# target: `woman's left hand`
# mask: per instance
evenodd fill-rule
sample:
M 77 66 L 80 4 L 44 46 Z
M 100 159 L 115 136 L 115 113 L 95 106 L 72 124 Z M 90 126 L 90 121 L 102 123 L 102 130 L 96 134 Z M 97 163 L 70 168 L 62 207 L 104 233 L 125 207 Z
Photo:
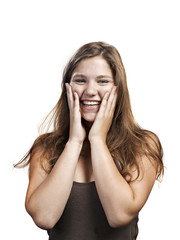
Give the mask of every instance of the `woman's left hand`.
M 101 103 L 100 109 L 99 110 L 97 114 L 94 122 L 91 128 L 89 133 L 88 138 L 90 142 L 95 139 L 97 140 L 101 140 L 105 142 L 106 142 L 106 137 L 112 122 L 113 117 L 116 104 L 117 96 L 116 86 L 114 86 L 111 90 L 111 92 L 106 92 Z

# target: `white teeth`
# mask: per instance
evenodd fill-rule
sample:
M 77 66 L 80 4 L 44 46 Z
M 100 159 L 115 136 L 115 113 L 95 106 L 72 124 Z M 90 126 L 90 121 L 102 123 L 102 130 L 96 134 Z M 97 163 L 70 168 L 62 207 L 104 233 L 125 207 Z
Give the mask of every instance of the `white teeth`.
M 93 101 L 83 101 L 81 102 L 85 105 L 99 105 L 100 103 L 101 102 Z

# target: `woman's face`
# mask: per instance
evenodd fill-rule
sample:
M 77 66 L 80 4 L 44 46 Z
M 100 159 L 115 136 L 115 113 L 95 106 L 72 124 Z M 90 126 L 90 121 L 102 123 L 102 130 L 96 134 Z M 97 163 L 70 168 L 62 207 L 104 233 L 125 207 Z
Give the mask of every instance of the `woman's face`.
M 106 92 L 110 92 L 112 88 L 114 85 L 114 81 L 113 77 L 112 72 L 107 62 L 100 56 L 96 56 L 91 58 L 85 59 L 79 62 L 77 66 L 73 71 L 70 83 L 74 92 L 77 92 L 80 102 L 80 107 L 82 118 L 89 122 L 93 122 L 95 119 L 96 115 L 99 110 L 101 102 Z

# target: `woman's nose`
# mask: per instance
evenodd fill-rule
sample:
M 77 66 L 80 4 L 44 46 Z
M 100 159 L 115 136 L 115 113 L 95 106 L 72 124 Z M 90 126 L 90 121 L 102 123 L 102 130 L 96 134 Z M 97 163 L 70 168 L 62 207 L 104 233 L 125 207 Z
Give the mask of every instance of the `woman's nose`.
M 87 84 L 85 89 L 85 93 L 89 96 L 93 96 L 97 94 L 98 90 L 96 84 L 92 82 L 91 82 Z

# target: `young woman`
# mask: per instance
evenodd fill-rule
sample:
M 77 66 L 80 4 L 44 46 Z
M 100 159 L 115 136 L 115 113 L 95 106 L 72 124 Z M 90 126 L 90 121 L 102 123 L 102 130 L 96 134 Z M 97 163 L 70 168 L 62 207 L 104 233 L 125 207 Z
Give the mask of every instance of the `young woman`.
M 79 240 L 108 239 L 135 240 L 138 233 L 137 221 L 139 212 L 147 200 L 156 179 L 163 175 L 162 149 L 158 137 L 153 133 L 139 127 L 134 118 L 132 113 L 127 85 L 125 72 L 121 58 L 117 50 L 112 46 L 102 42 L 92 42 L 81 47 L 70 60 L 65 69 L 63 76 L 61 97 L 53 110 L 53 115 L 50 122 L 54 127 L 53 131 L 39 136 L 25 157 L 15 167 L 29 165 L 29 184 L 25 203 L 26 209 L 38 227 L 48 230 L 50 240 L 66 239 Z

